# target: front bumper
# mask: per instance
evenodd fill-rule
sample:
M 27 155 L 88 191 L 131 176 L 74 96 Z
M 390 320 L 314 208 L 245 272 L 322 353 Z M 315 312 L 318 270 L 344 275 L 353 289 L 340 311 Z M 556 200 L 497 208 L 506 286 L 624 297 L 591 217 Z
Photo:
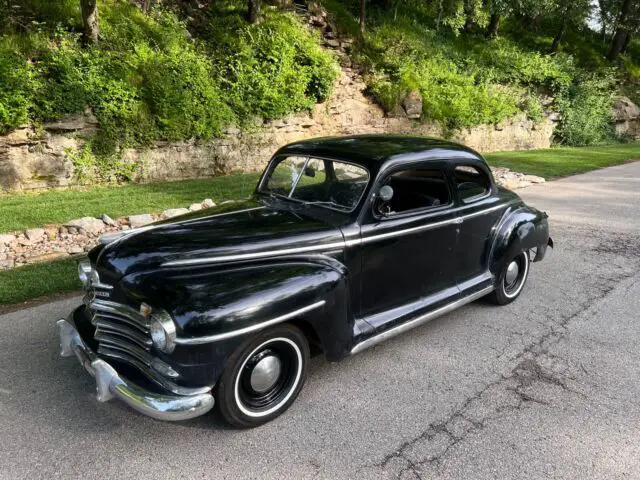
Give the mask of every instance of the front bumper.
M 160 394 L 146 390 L 120 376 L 110 364 L 100 358 L 84 343 L 77 330 L 71 322 L 62 319 L 57 322 L 60 338 L 60 353 L 62 357 L 69 357 L 75 355 L 88 373 L 95 377 L 96 382 L 97 400 L 101 402 L 105 402 L 115 397 L 141 413 L 156 419 L 170 421 L 176 421 L 190 419 L 204 414 L 214 407 L 214 398 L 210 392 L 184 396 Z

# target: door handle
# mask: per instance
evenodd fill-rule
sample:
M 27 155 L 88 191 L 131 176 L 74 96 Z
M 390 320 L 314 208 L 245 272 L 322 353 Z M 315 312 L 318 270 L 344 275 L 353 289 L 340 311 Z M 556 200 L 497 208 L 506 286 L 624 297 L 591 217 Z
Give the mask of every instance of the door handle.
M 458 225 L 463 223 L 463 221 L 464 221 L 462 217 L 459 217 L 454 220 L 454 224 L 458 224 Z

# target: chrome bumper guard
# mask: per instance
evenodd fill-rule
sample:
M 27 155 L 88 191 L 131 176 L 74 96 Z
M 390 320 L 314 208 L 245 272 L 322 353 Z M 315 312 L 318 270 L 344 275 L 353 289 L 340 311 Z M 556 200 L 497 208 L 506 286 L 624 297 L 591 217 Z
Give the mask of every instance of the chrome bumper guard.
M 62 319 L 57 322 L 60 338 L 60 353 L 62 357 L 70 357 L 75 354 L 84 369 L 96 379 L 97 400 L 104 403 L 115 397 L 139 412 L 156 419 L 168 421 L 178 421 L 194 418 L 204 414 L 214 407 L 214 398 L 210 392 L 187 396 L 165 395 L 148 391 L 119 376 L 115 369 L 107 362 L 97 357 L 93 351 L 86 346 L 75 327 L 67 320 Z

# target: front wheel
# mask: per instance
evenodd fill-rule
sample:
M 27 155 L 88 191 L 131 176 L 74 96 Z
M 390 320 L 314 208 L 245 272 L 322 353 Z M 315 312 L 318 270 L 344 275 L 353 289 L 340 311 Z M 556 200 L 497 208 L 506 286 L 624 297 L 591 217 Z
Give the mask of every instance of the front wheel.
M 306 379 L 310 352 L 306 336 L 293 325 L 283 324 L 264 331 L 240 345 L 230 358 L 218 384 L 216 399 L 221 413 L 227 422 L 237 427 L 244 428 L 256 427 L 275 418 L 287 410 L 296 398 L 303 386 Z
M 499 275 L 495 290 L 489 296 L 490 300 L 499 305 L 505 305 L 510 303 L 518 297 L 522 290 L 528 276 L 529 268 L 529 256 L 527 252 L 523 251 L 506 263 Z

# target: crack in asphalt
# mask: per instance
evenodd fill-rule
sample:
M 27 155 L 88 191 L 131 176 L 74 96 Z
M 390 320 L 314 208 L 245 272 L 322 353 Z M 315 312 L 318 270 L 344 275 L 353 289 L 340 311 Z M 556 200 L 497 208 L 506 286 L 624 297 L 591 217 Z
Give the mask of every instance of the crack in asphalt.
M 474 394 L 470 396 L 455 410 L 441 422 L 430 424 L 422 433 L 405 442 L 372 466 L 385 469 L 394 458 L 404 463 L 397 475 L 398 479 L 408 473 L 418 479 L 422 479 L 421 470 L 424 465 L 438 465 L 451 449 L 465 440 L 469 433 L 475 432 L 483 429 L 488 421 L 496 418 L 506 411 L 519 410 L 532 403 L 547 407 L 551 403 L 535 396 L 530 390 L 538 383 L 542 383 L 559 388 L 571 395 L 576 395 L 585 398 L 585 394 L 567 385 L 567 381 L 576 378 L 569 375 L 570 367 L 562 357 L 549 353 L 549 347 L 558 343 L 566 336 L 568 323 L 589 310 L 597 308 L 598 304 L 623 282 L 636 275 L 635 271 L 625 272 L 616 264 L 618 276 L 610 275 L 601 278 L 594 295 L 588 300 L 579 305 L 575 311 L 556 320 L 549 316 L 548 321 L 544 326 L 551 329 L 528 344 L 507 362 L 518 362 L 508 375 L 501 375 L 496 379 L 486 384 Z M 493 394 L 507 396 L 502 405 L 490 407 L 488 412 L 474 417 L 473 408 L 475 403 L 479 403 Z M 608 241 L 608 246 L 599 248 L 598 253 L 608 253 L 617 254 L 629 244 L 625 241 L 620 245 Z M 413 454 L 416 447 L 431 449 L 431 453 Z M 524 332 L 508 332 L 510 336 L 524 337 Z M 580 364 L 574 367 L 587 375 L 584 365 Z M 557 371 L 560 364 L 563 371 Z M 460 429 L 460 421 L 465 425 Z

